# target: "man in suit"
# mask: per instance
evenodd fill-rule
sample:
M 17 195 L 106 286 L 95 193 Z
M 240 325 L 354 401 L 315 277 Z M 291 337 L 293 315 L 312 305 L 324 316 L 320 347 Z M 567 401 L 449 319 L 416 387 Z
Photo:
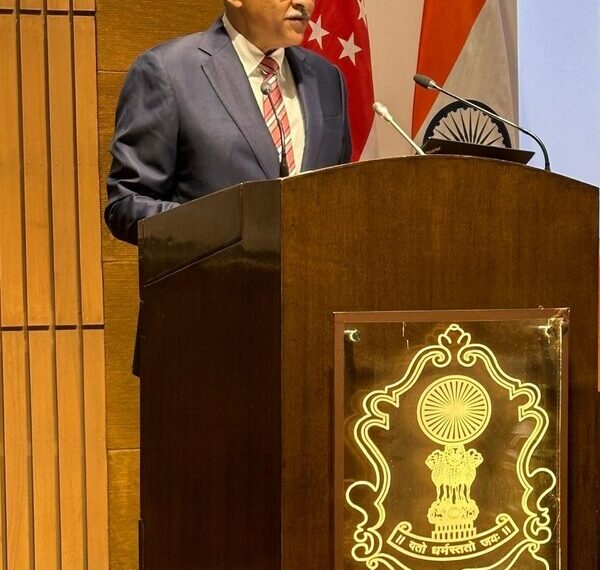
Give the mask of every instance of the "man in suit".
M 313 0 L 224 0 L 225 14 L 205 32 L 182 37 L 158 46 L 141 55 L 132 66 L 122 91 L 117 110 L 116 128 L 112 148 L 113 162 L 107 183 L 109 199 L 105 214 L 106 222 L 115 236 L 131 243 L 137 243 L 137 221 L 229 186 L 245 181 L 275 178 L 280 175 L 281 157 L 285 153 L 291 174 L 349 162 L 351 151 L 344 82 L 338 69 L 321 57 L 300 47 L 314 4 Z M 267 84 L 271 101 L 264 93 Z

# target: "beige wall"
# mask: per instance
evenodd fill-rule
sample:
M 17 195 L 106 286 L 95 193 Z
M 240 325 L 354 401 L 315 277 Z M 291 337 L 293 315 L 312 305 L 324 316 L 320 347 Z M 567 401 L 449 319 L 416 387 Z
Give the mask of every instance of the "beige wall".
M 102 232 L 102 262 L 104 278 L 106 325 L 107 434 L 110 511 L 110 548 L 111 570 L 127 570 L 137 568 L 137 526 L 139 507 L 139 381 L 129 374 L 137 309 L 137 249 L 113 239 L 104 226 Z M 108 150 L 113 131 L 114 111 L 119 91 L 128 68 L 135 57 L 145 49 L 167 39 L 206 28 L 221 11 L 221 0 L 209 0 L 194 2 L 178 0 L 97 0 L 97 23 L 100 163 L 101 181 L 105 180 L 110 158 Z M 101 189 L 103 206 L 105 202 L 104 190 Z

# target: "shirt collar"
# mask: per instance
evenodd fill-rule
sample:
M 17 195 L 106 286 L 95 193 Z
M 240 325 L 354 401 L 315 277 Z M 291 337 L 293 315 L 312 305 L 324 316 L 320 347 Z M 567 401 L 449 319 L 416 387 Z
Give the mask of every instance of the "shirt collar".
M 266 54 L 235 29 L 225 13 L 222 18 L 223 23 L 247 75 L 248 76 L 254 75 L 259 72 L 258 67 L 260 63 Z M 279 72 L 285 81 L 285 69 L 284 64 L 285 52 L 284 48 L 279 48 L 268 54 L 268 55 L 276 61 L 279 66 Z

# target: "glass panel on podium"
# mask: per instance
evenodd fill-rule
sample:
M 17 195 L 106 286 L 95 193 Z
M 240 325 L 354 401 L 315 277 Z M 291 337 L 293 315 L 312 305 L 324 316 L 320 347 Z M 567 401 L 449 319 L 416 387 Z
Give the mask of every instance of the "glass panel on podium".
M 336 313 L 335 318 L 335 508 L 336 570 L 381 569 L 401 570 L 566 569 L 566 482 L 567 338 L 569 311 L 565 309 L 538 309 L 534 310 Z

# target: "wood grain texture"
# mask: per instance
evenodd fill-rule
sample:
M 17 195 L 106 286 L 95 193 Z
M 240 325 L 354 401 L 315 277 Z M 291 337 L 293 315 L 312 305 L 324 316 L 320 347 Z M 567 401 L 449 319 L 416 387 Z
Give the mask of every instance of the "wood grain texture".
M 107 362 L 106 368 L 107 410 L 107 449 L 139 449 L 139 379 L 131 375 L 131 368 L 137 320 L 138 301 L 137 278 L 137 263 L 133 262 L 104 263 L 106 327 L 106 340 Z
M 88 12 L 94 12 L 96 8 L 95 4 L 95 0 L 73 0 L 73 8 L 75 11 Z
M 86 547 L 86 513 L 85 462 L 85 438 L 84 434 L 82 369 L 79 331 L 64 330 L 56 332 L 56 361 L 58 416 L 59 468 L 60 480 L 61 557 L 61 569 L 66 570 L 79 570 L 85 567 L 87 558 Z
M 27 286 L 28 320 L 30 325 L 46 325 L 53 320 L 50 233 L 51 235 L 49 197 L 49 168 L 47 132 L 47 94 L 45 57 L 45 39 L 44 18 L 36 15 L 21 15 L 20 20 L 21 27 L 20 46 L 22 57 L 21 81 L 22 85 L 23 135 L 23 157 L 25 204 Z
M 0 129 L 4 137 L 0 149 L 0 182 L 8 200 L 0 212 L 0 312 L 2 326 L 38 326 L 44 329 L 21 332 L 1 331 L 0 346 L 3 415 L 1 435 L 0 494 L 0 569 L 108 570 L 108 513 L 105 414 L 104 347 L 103 330 L 81 330 L 83 310 L 88 324 L 103 325 L 97 162 L 95 35 L 93 18 L 68 15 L 0 14 Z M 20 3 L 23 9 L 71 10 L 68 0 L 52 0 L 46 4 L 32 0 Z M 54 324 L 67 325 L 69 330 L 54 330 Z M 80 271 L 85 283 L 85 294 L 80 287 Z M 90 9 L 94 2 L 81 0 Z
M 33 499 L 32 486 L 32 468 L 30 450 L 31 435 L 30 430 L 30 407 L 29 378 L 25 354 L 25 335 L 21 332 L 2 332 L 2 353 L 4 404 L 4 444 L 5 460 L 7 565 L 9 569 L 15 568 L 26 570 L 33 569 L 34 557 Z
M 109 566 L 108 539 L 108 485 L 106 439 L 105 373 L 104 332 L 100 330 L 83 330 L 84 409 L 85 435 L 86 492 L 88 570 L 107 570 Z
M 78 217 L 76 196 L 75 139 L 73 81 L 73 65 L 71 49 L 71 27 L 68 17 L 49 15 L 47 19 L 49 99 L 50 119 L 52 211 L 53 226 L 53 264 L 55 291 L 55 318 L 58 325 L 75 323 L 78 319 L 79 301 Z
M 232 542 L 245 554 L 244 567 L 331 570 L 334 539 L 332 532 L 332 420 L 333 314 L 338 311 L 441 310 L 554 307 L 570 307 L 569 342 L 569 568 L 596 568 L 598 528 L 594 497 L 598 455 L 596 424 L 598 319 L 598 189 L 557 175 L 498 161 L 452 157 L 408 157 L 355 164 L 277 181 L 244 184 L 232 206 L 243 211 L 242 240 L 202 259 L 202 240 L 188 239 L 197 220 L 188 213 L 217 203 L 197 201 L 143 224 L 142 262 L 170 251 L 196 252 L 198 260 L 183 267 L 175 263 L 168 278 L 142 283 L 142 435 L 142 514 L 145 524 L 145 568 L 161 570 L 168 561 L 180 570 L 206 565 L 213 569 L 237 567 Z M 274 417 L 282 419 L 280 447 L 274 434 L 280 434 Z M 168 217 L 173 231 L 163 231 Z M 227 517 L 233 505 L 237 516 Z
M 29 352 L 31 376 L 31 417 L 32 433 L 34 533 L 35 539 L 35 562 L 37 568 L 60 569 L 60 538 L 61 526 L 59 509 L 58 444 L 57 405 L 54 358 L 54 341 L 52 333 L 48 331 L 29 332 Z
M 75 16 L 73 20 L 74 32 L 75 78 L 75 97 L 77 157 L 79 224 L 81 292 L 81 308 L 83 324 L 95 324 L 103 322 L 103 301 L 100 230 L 101 219 L 98 172 L 98 143 L 95 27 L 95 19 L 84 16 Z
M 187 0 L 174 0 L 166 1 L 142 0 L 135 2 L 130 1 L 126 3 L 118 0 L 97 0 L 98 47 L 99 71 L 126 71 L 137 56 L 143 51 L 159 43 L 175 37 L 205 29 L 222 12 L 222 4 L 220 0 L 208 0 L 191 5 Z
M 46 9 L 49 10 L 65 11 L 68 12 L 70 8 L 70 4 L 69 0 L 46 0 Z
M 6 197 L 0 211 L 0 325 L 5 326 L 22 326 L 24 322 L 23 287 L 23 238 L 21 210 L 22 195 L 21 180 L 21 162 L 18 78 L 18 64 L 16 30 L 16 19 L 14 15 L 1 14 L 0 19 L 0 75 L 3 79 L 0 83 L 0 130 L 3 134 L 3 139 L 0 145 L 0 185 Z
M 44 0 L 19 0 L 19 8 L 22 10 L 43 10 L 44 4 Z
M 110 570 L 138 570 L 138 531 L 139 509 L 139 450 L 130 450 L 128 451 L 109 451 L 108 457 L 110 486 L 109 491 L 110 517 Z
M 6 516 L 7 512 L 6 497 L 6 446 L 4 420 L 5 397 L 4 394 L 4 373 L 5 369 L 4 360 L 3 335 L 0 331 L 0 404 L 2 412 L 2 417 L 0 421 L 0 570 L 7 570 L 8 566 L 7 559 L 7 539 Z
M 283 415 L 290 422 L 284 452 L 286 471 L 284 486 L 289 498 L 284 516 L 284 531 L 289 540 L 284 566 L 291 568 L 296 564 L 325 569 L 312 563 L 327 556 L 329 540 L 318 542 L 322 536 L 329 536 L 330 518 L 328 510 L 331 383 L 324 381 L 314 384 L 314 378 L 327 379 L 333 362 L 331 330 L 328 326 L 333 311 L 559 307 L 570 306 L 569 473 L 569 568 L 596 568 L 597 523 L 595 508 L 588 499 L 595 494 L 593 476 L 597 469 L 597 435 L 594 428 L 597 359 L 598 247 L 598 190 L 561 177 L 514 165 L 447 157 L 397 160 L 398 169 L 385 170 L 385 163 L 367 163 L 329 172 L 309 184 L 291 180 L 282 205 L 284 223 L 282 251 L 283 294 L 294 301 L 284 307 L 283 353 L 287 355 Z M 308 535 L 296 522 L 308 503 L 312 506 Z M 345 220 L 343 224 L 328 224 L 327 217 Z M 304 223 L 321 217 L 321 223 Z M 308 327 L 319 321 L 318 330 Z

